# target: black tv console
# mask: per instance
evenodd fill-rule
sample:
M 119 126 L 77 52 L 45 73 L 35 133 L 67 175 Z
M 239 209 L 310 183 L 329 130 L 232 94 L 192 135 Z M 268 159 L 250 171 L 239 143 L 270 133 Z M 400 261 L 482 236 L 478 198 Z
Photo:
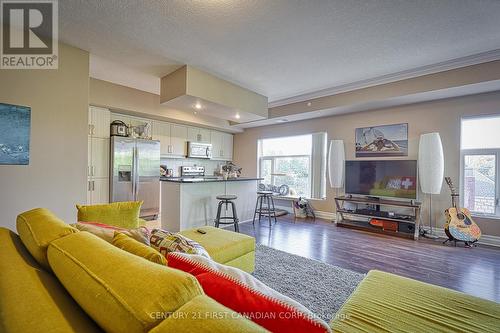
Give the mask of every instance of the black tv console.
M 350 196 L 342 196 L 335 198 L 335 201 L 337 210 L 336 225 L 340 227 L 345 227 L 380 233 L 384 233 L 406 238 L 418 239 L 419 233 L 421 203 L 413 201 L 387 200 L 378 198 L 366 197 L 354 197 Z M 398 224 L 398 231 L 393 231 L 385 230 L 382 228 L 371 225 L 370 222 L 374 218 L 386 221 L 394 222 Z M 395 208 L 399 211 L 404 210 L 408 214 L 394 213 L 390 212 L 390 207 Z M 357 207 L 349 210 L 345 205 L 347 202 Z M 381 207 L 386 208 L 381 211 Z

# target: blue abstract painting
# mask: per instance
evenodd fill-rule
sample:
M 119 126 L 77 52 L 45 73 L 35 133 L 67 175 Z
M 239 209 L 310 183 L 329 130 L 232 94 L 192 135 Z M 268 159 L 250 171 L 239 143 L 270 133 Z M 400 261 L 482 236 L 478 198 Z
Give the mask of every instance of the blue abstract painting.
M 17 165 L 29 165 L 29 153 L 31 108 L 27 107 L 0 103 L 0 164 Z

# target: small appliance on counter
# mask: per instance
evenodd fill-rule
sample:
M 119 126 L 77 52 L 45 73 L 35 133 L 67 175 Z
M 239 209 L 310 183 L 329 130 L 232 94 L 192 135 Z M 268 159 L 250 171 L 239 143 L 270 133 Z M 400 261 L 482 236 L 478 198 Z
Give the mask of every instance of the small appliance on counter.
M 210 159 L 212 156 L 212 144 L 193 142 L 188 142 L 188 157 L 193 158 L 199 158 Z
M 129 134 L 129 129 L 128 127 L 123 121 L 119 120 L 114 120 L 110 125 L 110 135 L 112 136 L 116 136 L 127 137 Z

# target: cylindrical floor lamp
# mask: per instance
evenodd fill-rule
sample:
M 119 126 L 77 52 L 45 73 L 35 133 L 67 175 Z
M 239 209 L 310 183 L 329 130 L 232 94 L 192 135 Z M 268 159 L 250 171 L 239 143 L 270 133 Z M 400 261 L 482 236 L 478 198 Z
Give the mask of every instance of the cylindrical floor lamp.
M 328 167 L 328 172 L 330 187 L 335 189 L 335 196 L 339 195 L 338 194 L 338 189 L 343 187 L 345 157 L 344 144 L 343 140 L 331 140 L 329 148 Z
M 423 235 L 429 238 L 438 238 L 433 234 L 432 201 L 432 194 L 440 194 L 444 175 L 444 159 L 442 143 L 439 133 L 428 133 L 420 135 L 419 152 L 418 157 L 419 181 L 422 192 L 429 195 L 429 232 Z

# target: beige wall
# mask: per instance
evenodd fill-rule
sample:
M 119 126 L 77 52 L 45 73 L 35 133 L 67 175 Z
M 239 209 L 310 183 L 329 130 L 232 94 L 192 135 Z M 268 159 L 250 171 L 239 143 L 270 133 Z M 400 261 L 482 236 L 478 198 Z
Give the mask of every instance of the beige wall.
M 234 142 L 234 162 L 242 167 L 244 176 L 256 176 L 257 170 L 257 139 L 264 138 L 304 134 L 322 131 L 328 132 L 328 140 L 335 139 L 344 139 L 347 159 L 354 159 L 354 128 L 377 125 L 409 122 L 409 154 L 408 159 L 417 159 L 419 134 L 430 132 L 440 132 L 443 141 L 445 160 L 445 175 L 453 178 L 458 184 L 460 157 L 459 159 L 460 118 L 465 115 L 472 115 L 500 113 L 500 92 L 491 93 L 411 105 L 387 109 L 363 112 L 308 120 L 284 124 L 247 129 L 244 133 L 235 135 Z M 444 222 L 442 211 L 450 205 L 450 195 L 444 184 L 441 194 L 433 196 L 433 204 L 434 218 L 441 226 Z M 313 200 L 312 204 L 316 210 L 333 212 L 335 190 L 327 186 L 327 200 Z M 485 234 L 500 236 L 500 220 L 482 219 L 476 219 Z M 424 201 L 423 213 L 424 223 L 428 224 L 428 203 L 427 198 L 420 194 L 420 200 Z
M 59 48 L 59 70 L 0 70 L 0 102 L 27 106 L 31 107 L 30 163 L 26 166 L 0 165 L 0 209 L 1 215 L 0 226 L 15 229 L 15 218 L 20 212 L 39 207 L 49 208 L 68 223 L 76 222 L 75 204 L 86 202 L 87 137 L 89 56 L 87 52 L 60 43 Z

